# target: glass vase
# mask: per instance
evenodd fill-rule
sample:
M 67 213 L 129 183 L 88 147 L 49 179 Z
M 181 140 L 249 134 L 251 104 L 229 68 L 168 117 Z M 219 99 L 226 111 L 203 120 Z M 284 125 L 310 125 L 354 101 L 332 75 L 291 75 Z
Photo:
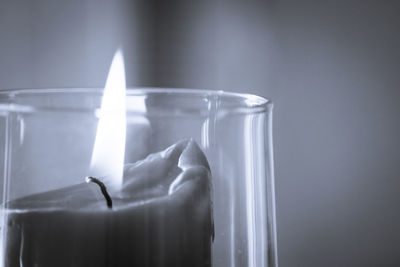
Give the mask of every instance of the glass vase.
M 128 203 L 126 208 L 107 208 L 99 187 L 92 185 L 88 191 L 84 184 L 90 174 L 90 164 L 97 132 L 103 89 L 70 89 L 33 89 L 0 91 L 0 136 L 2 185 L 1 258 L 2 266 L 97 266 L 156 266 L 277 267 L 277 260 L 272 135 L 272 102 L 259 96 L 215 91 L 160 88 L 142 88 L 128 89 L 126 93 L 126 138 L 123 164 L 134 170 L 132 176 L 141 175 L 146 179 L 128 197 L 132 203 Z M 155 184 L 148 179 L 174 179 L 183 173 L 185 163 L 194 171 L 189 181 L 209 179 L 209 186 L 176 196 L 174 200 L 167 199 L 171 194 L 171 184 Z M 109 192 L 116 205 L 126 196 L 117 192 Z

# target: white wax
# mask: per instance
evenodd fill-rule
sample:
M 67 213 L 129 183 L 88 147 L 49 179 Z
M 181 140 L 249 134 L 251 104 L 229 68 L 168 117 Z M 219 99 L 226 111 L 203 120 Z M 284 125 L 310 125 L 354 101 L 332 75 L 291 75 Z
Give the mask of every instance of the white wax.
M 125 166 L 123 188 L 119 191 L 110 192 L 114 208 L 108 209 L 105 200 L 101 195 L 93 193 L 97 185 L 83 183 L 66 188 L 26 197 L 7 203 L 7 219 L 5 249 L 5 266 L 73 267 L 88 266 L 104 267 L 135 266 L 141 267 L 152 266 L 211 266 L 211 245 L 213 232 L 210 171 L 206 158 L 194 141 L 181 141 L 161 152 L 149 155 L 146 159 Z

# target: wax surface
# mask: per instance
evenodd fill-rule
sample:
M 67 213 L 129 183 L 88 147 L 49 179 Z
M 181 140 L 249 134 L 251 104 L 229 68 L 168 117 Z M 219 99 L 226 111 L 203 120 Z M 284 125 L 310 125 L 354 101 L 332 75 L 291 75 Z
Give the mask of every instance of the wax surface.
M 61 189 L 30 196 L 7 203 L 7 219 L 5 249 L 5 266 L 42 266 L 61 267 L 66 266 L 77 267 L 84 266 L 109 267 L 128 266 L 148 267 L 163 266 L 211 266 L 211 246 L 213 230 L 211 192 L 211 177 L 209 165 L 204 155 L 195 142 L 186 140 L 177 143 L 161 152 L 150 155 L 143 160 L 125 166 L 123 187 L 118 191 L 110 192 L 114 208 L 108 209 L 105 201 L 97 191 L 96 185 L 84 183 Z

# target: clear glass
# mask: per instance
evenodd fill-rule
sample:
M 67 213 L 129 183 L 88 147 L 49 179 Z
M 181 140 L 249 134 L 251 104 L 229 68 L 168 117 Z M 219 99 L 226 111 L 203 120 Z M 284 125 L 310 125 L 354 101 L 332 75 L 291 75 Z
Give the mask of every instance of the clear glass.
M 81 209 L 79 199 L 53 191 L 80 185 L 88 174 L 96 133 L 103 89 L 37 89 L 0 91 L 0 146 L 4 156 L 0 169 L 3 174 L 2 189 L 2 266 L 97 266 L 200 266 L 273 267 L 277 266 L 272 139 L 272 102 L 257 96 L 214 91 L 177 89 L 127 89 L 127 108 L 125 164 L 133 163 L 168 147 L 181 140 L 193 139 L 204 153 L 211 168 L 211 214 L 213 218 L 213 234 L 192 218 L 200 215 L 204 203 L 188 196 L 193 205 L 186 208 L 159 205 L 155 208 L 143 202 L 136 205 L 135 209 L 143 208 L 132 215 L 128 209 L 107 211 L 104 207 L 95 207 L 90 210 Z M 35 196 L 52 195 L 50 203 L 35 202 Z M 25 199 L 27 203 L 18 206 L 21 200 Z M 64 210 L 62 205 L 72 205 Z M 42 204 L 48 208 L 41 210 Z

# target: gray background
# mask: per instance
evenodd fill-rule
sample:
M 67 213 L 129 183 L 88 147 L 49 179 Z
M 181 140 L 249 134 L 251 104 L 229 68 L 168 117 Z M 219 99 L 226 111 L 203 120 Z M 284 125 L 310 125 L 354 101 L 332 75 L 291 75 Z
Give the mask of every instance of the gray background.
M 278 240 L 280 266 L 400 266 L 400 217 L 398 205 L 400 201 L 400 129 L 399 125 L 400 67 L 399 1 L 273 1 L 177 1 L 35 0 L 0 0 L 0 88 L 65 87 L 103 86 L 112 55 L 119 45 L 125 49 L 128 84 L 132 86 L 154 86 L 203 88 L 254 93 L 273 99 L 275 103 L 274 126 Z

